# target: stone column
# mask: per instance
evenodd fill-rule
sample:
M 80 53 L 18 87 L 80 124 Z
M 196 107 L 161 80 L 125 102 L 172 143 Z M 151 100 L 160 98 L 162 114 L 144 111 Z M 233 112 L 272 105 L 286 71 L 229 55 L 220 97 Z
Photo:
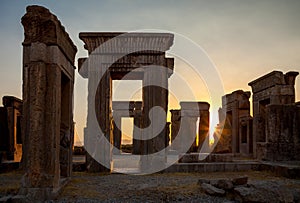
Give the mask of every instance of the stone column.
M 60 178 L 61 167 L 60 164 L 60 151 L 61 139 L 60 134 L 62 121 L 69 125 L 73 119 L 72 111 L 67 107 L 66 113 L 62 108 L 62 97 L 69 97 L 71 94 L 62 95 L 62 88 L 63 76 L 69 80 L 72 88 L 74 81 L 74 60 L 77 49 L 65 31 L 57 17 L 50 13 L 48 9 L 38 6 L 28 6 L 26 14 L 22 17 L 22 22 L 25 32 L 25 38 L 23 44 L 23 130 L 24 140 L 23 149 L 23 161 L 25 172 L 21 185 L 20 194 L 25 195 L 32 201 L 42 201 L 51 198 L 56 195 L 60 188 L 62 182 Z M 71 125 L 66 127 L 68 130 L 67 134 L 71 135 Z M 67 116 L 67 120 L 63 119 Z
M 109 72 L 105 68 L 101 62 L 105 59 L 106 56 L 99 55 L 98 53 L 94 53 L 90 55 L 88 66 L 88 75 L 89 81 L 88 86 L 89 90 L 88 101 L 89 108 L 88 109 L 87 124 L 87 128 L 84 135 L 85 139 L 85 146 L 87 146 L 87 170 L 90 172 L 110 172 L 112 165 L 112 148 L 110 144 L 113 144 L 113 135 L 111 126 L 112 122 L 112 114 L 111 91 L 112 83 Z M 101 131 L 106 139 L 102 139 L 98 136 L 94 134 L 98 132 L 93 131 L 95 126 L 99 126 Z M 99 163 L 100 159 L 103 164 Z M 92 107 L 94 103 L 95 107 Z M 99 81 L 97 85 L 96 83 Z
M 142 122 L 142 116 L 140 115 L 135 115 L 134 118 L 134 126 L 138 128 L 134 128 L 133 133 L 133 152 L 131 153 L 140 155 L 141 153 L 142 143 L 141 143 L 142 141 L 138 139 L 135 139 L 137 134 L 139 135 L 141 134 Z
M 180 114 L 180 110 L 170 110 L 171 114 L 171 146 L 172 150 L 177 150 L 179 147 L 179 145 L 173 142 L 178 134 L 179 133 L 181 117 Z
M 209 123 L 210 115 L 209 110 L 200 110 L 200 114 L 199 129 L 199 140 L 198 151 L 200 150 L 205 141 L 207 136 L 209 136 L 209 129 L 210 125 Z M 209 104 L 208 107 L 209 109 Z
M 196 126 L 197 120 L 200 115 L 199 107 L 197 102 L 180 102 L 181 110 L 181 123 L 180 134 L 182 137 L 180 143 L 180 153 L 192 152 L 195 147 L 196 143 L 197 125 Z M 190 146 L 188 150 L 185 149 L 188 144 Z
M 133 137 L 133 154 L 137 154 L 140 155 L 142 150 L 142 140 L 136 139 L 137 137 L 137 135 L 141 135 L 141 130 L 143 126 L 142 125 L 142 118 L 143 120 L 142 113 L 142 102 L 137 101 L 135 102 L 134 103 L 134 108 L 133 112 L 134 120 Z
M 143 111 L 143 125 L 145 129 L 151 125 L 152 128 L 148 130 L 149 134 L 147 135 L 141 135 L 144 136 L 151 137 L 155 136 L 154 138 L 143 141 L 144 145 L 143 154 L 152 154 L 158 152 L 162 152 L 156 156 L 147 156 L 147 158 L 141 160 L 141 164 L 142 170 L 146 170 L 154 165 L 164 165 L 166 161 L 165 147 L 166 133 L 166 120 L 162 120 L 162 117 L 154 114 L 151 118 L 149 116 L 150 110 L 154 107 L 159 107 L 163 109 L 165 116 L 167 115 L 168 93 L 168 72 L 167 68 L 154 67 L 148 67 L 144 69 L 143 90 L 143 100 L 144 104 Z M 157 126 L 162 126 L 160 125 L 164 125 L 163 130 L 156 135 L 156 130 Z M 158 60 L 164 61 L 164 55 L 160 55 L 162 56 L 158 56 Z M 151 124 L 150 120 L 153 122 Z
M 9 138 L 8 136 L 9 144 L 7 154 L 7 159 L 10 160 L 14 160 L 15 146 L 15 134 L 14 130 L 15 126 L 15 119 L 14 110 L 13 106 L 8 106 L 6 107 L 7 111 L 7 120 L 8 128 Z
M 114 127 L 113 128 L 113 143 L 114 147 L 115 147 L 120 150 L 121 150 L 121 142 L 122 134 L 121 129 L 118 128 L 121 128 L 121 118 L 122 118 L 117 112 L 113 112 L 113 119 L 114 117 L 113 123 Z M 112 152 L 115 154 L 120 154 L 120 151 L 116 150 Z

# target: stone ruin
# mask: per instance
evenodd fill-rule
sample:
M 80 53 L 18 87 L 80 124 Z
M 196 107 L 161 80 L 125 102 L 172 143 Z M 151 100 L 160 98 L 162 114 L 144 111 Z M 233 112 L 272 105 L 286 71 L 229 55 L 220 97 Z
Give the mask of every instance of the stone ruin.
M 173 142 L 179 134 L 181 122 L 185 122 L 188 127 L 187 129 L 181 129 L 187 132 L 182 132 L 187 140 L 193 139 L 194 141 L 191 146 L 187 153 L 199 152 L 202 146 L 207 138 L 209 131 L 209 111 L 210 105 L 206 102 L 180 102 L 181 110 L 170 110 L 171 114 L 171 142 L 172 140 L 171 147 L 172 149 L 179 152 L 182 152 L 182 146 L 180 146 L 180 142 L 175 143 Z M 199 118 L 198 131 L 197 133 L 197 121 Z M 181 143 L 185 142 L 183 139 Z
M 55 196 L 59 189 L 72 174 L 72 150 L 74 138 L 74 128 L 72 102 L 73 98 L 74 76 L 74 60 L 77 49 L 56 16 L 50 13 L 48 9 L 38 6 L 29 6 L 26 13 L 22 18 L 22 24 L 24 28 L 23 55 L 23 92 L 22 131 L 24 136 L 23 145 L 23 166 L 26 174 L 23 177 L 20 191 L 20 195 L 24 195 L 29 199 L 38 201 Z
M 253 145 L 252 122 L 252 118 L 250 115 L 250 104 L 249 100 L 251 93 L 249 92 L 245 92 L 241 90 L 238 90 L 233 92 L 222 97 L 222 108 L 219 109 L 219 119 L 220 123 L 217 127 L 217 131 L 215 135 L 215 140 L 218 142 L 214 149 L 214 153 L 231 153 L 234 155 L 242 154 L 243 155 L 248 155 L 253 153 Z
M 2 99 L 3 107 L 0 107 L 0 152 L 1 154 L 0 159 L 0 163 L 5 161 L 9 161 L 20 162 L 22 157 L 22 145 L 23 141 L 21 129 L 22 107 L 22 100 L 12 96 L 4 96 Z
M 34 201 L 40 201 L 54 197 L 72 174 L 72 151 L 74 139 L 74 126 L 72 105 L 74 82 L 74 61 L 77 50 L 61 23 L 48 9 L 38 6 L 29 6 L 22 20 L 25 38 L 23 44 L 23 102 L 19 99 L 12 97 L 3 97 L 3 103 L 4 107 L 0 107 L 0 146 L 6 160 L 21 161 L 25 174 L 22 179 L 20 195 Z M 222 107 L 219 111 L 220 124 L 217 128 L 216 139 L 220 141 L 215 144 L 213 154 L 230 154 L 234 156 L 246 156 L 269 161 L 300 161 L 300 103 L 295 103 L 295 79 L 299 72 L 289 72 L 285 74 L 278 71 L 274 71 L 249 83 L 252 88 L 253 96 L 253 117 L 250 116 L 250 93 L 239 90 L 233 92 L 222 97 Z M 120 149 L 121 139 L 121 133 L 120 129 L 122 117 L 133 117 L 135 126 L 143 129 L 150 125 L 149 113 L 153 106 L 161 106 L 167 113 L 168 107 L 168 78 L 172 75 L 174 67 L 174 59 L 165 57 L 165 53 L 172 45 L 174 35 L 167 33 L 130 33 L 119 39 L 119 43 L 131 42 L 132 47 L 136 47 L 151 43 L 164 51 L 148 51 L 126 54 L 127 50 L 117 45 L 112 53 L 109 48 L 100 56 L 101 60 L 97 67 L 103 76 L 95 91 L 96 98 L 89 94 L 88 101 L 95 99 L 97 116 L 101 129 L 105 134 L 106 139 L 114 145 L 116 149 Z M 187 154 L 198 153 L 203 145 L 208 145 L 209 119 L 209 111 L 210 105 L 206 102 L 180 102 L 181 110 L 171 110 L 171 123 L 165 121 L 164 128 L 160 134 L 150 140 L 137 140 L 135 135 L 140 134 L 137 127 L 133 133 L 133 154 L 152 154 L 165 148 L 169 142 L 170 124 L 171 126 L 171 149 L 182 153 L 182 146 L 180 142 L 176 142 L 176 137 L 179 132 L 184 135 L 182 142 L 196 136 Z M 121 79 L 134 80 L 143 80 L 143 101 L 112 101 L 112 81 Z M 80 33 L 79 37 L 83 40 L 90 57 L 95 54 L 96 48 L 108 40 L 125 33 L 101 33 Z M 99 77 L 90 70 L 84 68 L 84 63 L 89 63 L 88 57 L 77 60 L 81 76 L 88 78 L 89 87 L 93 85 Z M 110 167 L 106 167 L 100 164 L 87 154 L 87 170 L 93 172 L 111 171 Z M 154 164 L 166 164 L 166 154 L 162 154 L 157 160 L 141 160 L 141 167 L 147 168 Z M 100 145 L 94 148 L 101 151 L 107 166 L 111 165 L 112 149 L 104 150 L 105 145 Z M 93 143 L 90 133 L 91 119 L 88 120 L 85 130 L 85 143 Z M 108 70 L 102 69 L 111 58 L 116 59 Z M 154 65 L 168 67 L 163 72 L 150 67 Z M 159 83 L 163 88 L 146 84 Z M 182 125 L 189 127 L 180 131 Z M 197 120 L 199 120 L 198 132 L 196 132 L 197 126 Z M 89 108 L 88 117 L 92 114 Z M 131 71 L 135 73 L 127 77 Z
M 136 135 L 139 134 L 139 128 L 142 128 L 141 123 L 142 125 L 142 102 L 136 101 L 137 102 L 131 101 L 132 102 L 120 101 L 113 101 L 112 105 L 113 117 L 113 142 L 114 146 L 118 149 L 113 152 L 116 154 L 120 154 L 121 147 L 122 133 L 120 127 L 121 129 L 121 119 L 124 117 L 133 117 L 134 122 L 134 126 L 139 127 L 133 129 L 133 146 L 132 153 L 135 154 L 141 154 L 141 140 L 135 139 Z
M 141 121 L 140 125 L 144 128 L 150 126 L 149 113 L 153 106 L 158 106 L 162 108 L 167 112 L 168 100 L 168 78 L 171 76 L 174 66 L 173 58 L 169 58 L 165 57 L 165 52 L 169 49 L 173 42 L 173 35 L 166 33 L 103 33 L 80 33 L 79 37 L 83 41 L 91 59 L 79 59 L 79 67 L 80 73 L 84 78 L 88 77 L 89 94 L 88 99 L 89 104 L 95 100 L 96 112 L 98 122 L 103 133 L 107 140 L 113 142 L 112 121 L 112 80 L 142 80 L 144 88 L 142 88 L 143 96 L 141 110 Z M 97 150 L 101 149 L 100 158 L 105 163 L 104 166 L 95 161 L 91 156 L 87 155 L 87 167 L 89 171 L 110 171 L 112 167 L 111 145 L 107 146 L 103 140 L 98 146 L 90 147 L 96 151 L 88 153 L 97 154 Z M 160 151 L 165 148 L 167 132 L 167 123 L 165 120 L 165 127 L 159 135 L 149 140 L 141 141 L 139 151 L 143 154 L 149 154 Z M 93 116 L 92 109 L 89 107 L 87 126 L 85 130 L 84 141 L 88 146 L 93 146 L 95 142 L 91 128 L 93 124 L 91 117 Z M 141 160 L 141 166 L 145 169 L 149 168 L 148 164 L 153 164 L 157 163 L 161 164 L 165 164 L 165 155 L 163 155 L 155 160 Z M 99 46 L 112 38 L 116 38 L 117 43 L 109 45 L 112 47 L 101 48 L 99 53 Z M 91 69 L 86 68 L 96 56 L 102 59 L 92 63 L 98 63 L 96 66 L 93 64 Z M 99 75 L 102 76 L 99 84 L 96 90 L 92 88 L 95 82 L 99 80 Z M 131 42 L 129 47 L 116 46 L 115 44 L 125 44 Z M 114 61 L 106 71 L 105 67 L 110 60 Z M 147 46 L 156 48 L 160 51 L 151 50 L 147 51 Z M 152 68 L 155 66 L 162 66 L 168 68 L 160 69 Z M 129 50 L 133 48 L 137 50 L 144 50 L 133 53 Z M 98 75 L 94 73 L 94 68 L 97 68 Z M 118 123 L 118 116 L 114 120 Z M 93 94 L 92 92 L 96 92 L 95 99 Z M 127 73 L 135 73 L 128 76 Z M 147 84 L 155 84 L 158 86 L 149 85 Z M 83 71 L 81 65 L 85 66 Z M 116 108 L 115 114 L 119 111 Z M 131 108 L 127 106 L 127 111 Z
M 274 71 L 257 79 L 248 84 L 252 87 L 253 97 L 253 141 L 254 143 L 253 148 L 254 156 L 261 160 L 277 161 L 300 160 L 300 127 L 299 123 L 300 113 L 299 103 L 295 103 L 295 82 L 296 76 L 300 73 L 296 72 L 288 72 L 285 74 L 279 71 Z

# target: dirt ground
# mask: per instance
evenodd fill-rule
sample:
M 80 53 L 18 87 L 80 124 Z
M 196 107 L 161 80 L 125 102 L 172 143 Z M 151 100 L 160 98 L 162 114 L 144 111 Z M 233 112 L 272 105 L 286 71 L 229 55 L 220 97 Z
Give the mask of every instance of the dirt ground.
M 249 179 L 248 183 L 274 181 L 280 185 L 287 188 L 300 188 L 300 180 L 286 178 L 274 176 L 272 173 L 264 171 L 249 171 L 247 172 L 230 172 L 198 173 L 162 173 L 140 176 L 117 174 L 101 174 L 103 175 L 80 172 L 74 173 L 72 179 L 63 189 L 57 198 L 47 202 L 235 202 L 226 197 L 215 197 L 204 194 L 197 183 L 200 178 L 214 179 L 221 178 L 232 178 L 247 175 Z M 21 172 L 16 172 L 0 174 L 0 197 L 10 194 L 17 194 L 20 184 Z

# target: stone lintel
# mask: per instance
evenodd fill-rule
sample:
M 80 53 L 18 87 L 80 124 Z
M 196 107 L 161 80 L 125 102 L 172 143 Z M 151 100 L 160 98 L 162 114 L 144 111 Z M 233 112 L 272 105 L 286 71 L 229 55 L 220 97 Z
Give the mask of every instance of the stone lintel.
M 274 71 L 272 72 L 267 74 L 247 84 L 252 87 L 253 94 L 254 93 L 255 93 L 266 89 L 276 85 L 294 85 L 295 77 L 300 73 L 291 71 L 285 74 L 282 73 L 284 72 L 278 71 Z
M 115 110 L 133 110 L 134 108 L 134 101 L 113 101 L 112 104 L 112 109 Z
M 116 38 L 109 46 L 103 46 L 99 51 L 103 54 L 117 54 L 115 53 L 130 54 L 137 51 L 133 51 L 136 50 L 142 51 L 142 53 L 157 54 L 162 54 L 166 51 L 171 47 L 173 43 L 174 35 L 170 33 L 140 33 L 110 32 L 83 32 L 79 34 L 79 38 L 85 43 L 84 48 L 88 50 L 89 54 L 90 54 L 100 46 L 111 39 Z
M 180 101 L 181 111 L 184 110 L 196 110 L 203 111 L 207 110 L 208 111 L 210 107 L 210 104 L 207 102 L 196 102 L 190 101 L 188 102 L 184 101 L 186 102 L 181 102 Z
M 112 109 L 115 110 L 141 110 L 142 108 L 142 101 L 113 101 L 112 104 Z
M 23 47 L 23 65 L 28 65 L 33 62 L 41 62 L 41 61 L 47 64 L 55 64 L 59 65 L 61 69 L 68 78 L 72 81 L 74 81 L 74 72 L 75 66 L 67 59 L 65 55 L 62 51 L 58 46 L 47 46 L 46 44 L 38 42 L 34 42 L 30 44 L 32 45 Z
M 54 45 L 58 46 L 70 62 L 74 65 L 74 60 L 77 49 L 67 33 L 61 23 L 56 16 L 52 14 L 49 10 L 41 6 L 28 6 L 26 9 L 27 13 L 23 16 L 21 21 L 24 27 L 25 32 L 25 38 L 22 46 L 30 46 L 32 43 L 37 42 L 43 43 L 49 46 Z
M 148 68 L 144 66 L 146 66 L 155 65 L 155 61 L 158 59 L 151 55 L 128 55 L 128 56 L 118 59 L 115 63 L 111 64 L 111 61 L 115 60 L 113 59 L 109 59 L 105 60 L 106 57 L 100 58 L 99 64 L 106 66 L 104 67 L 109 66 L 109 71 L 110 69 L 112 79 L 115 80 L 143 80 L 144 72 L 143 67 Z M 88 78 L 88 58 L 79 58 L 78 61 L 78 70 L 81 76 L 85 78 Z M 169 77 L 173 74 L 174 66 L 174 58 L 165 58 L 163 59 L 164 63 L 163 66 L 167 68 L 168 68 L 168 77 Z M 130 71 L 130 75 L 124 76 L 129 73 Z

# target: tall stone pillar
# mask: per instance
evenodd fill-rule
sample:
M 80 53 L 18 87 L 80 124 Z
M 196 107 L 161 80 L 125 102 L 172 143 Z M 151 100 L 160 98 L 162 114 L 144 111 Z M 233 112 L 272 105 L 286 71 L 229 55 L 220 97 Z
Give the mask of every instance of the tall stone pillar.
M 178 143 L 175 143 L 174 141 L 179 132 L 180 127 L 181 115 L 180 110 L 170 110 L 171 114 L 171 146 L 172 150 L 176 150 L 180 148 L 179 147 Z
M 142 141 L 138 139 L 135 139 L 135 138 L 137 134 L 139 135 L 141 134 L 140 130 L 141 132 L 142 124 L 142 116 L 140 115 L 135 115 L 134 118 L 134 126 L 137 128 L 134 128 L 133 133 L 133 152 L 131 153 L 140 155 L 141 153 L 142 143 L 141 143 Z
M 209 130 L 210 126 L 209 122 L 210 118 L 209 108 L 209 104 L 208 103 L 208 108 L 207 110 L 200 110 L 200 119 L 199 124 L 198 137 L 199 142 L 198 145 L 198 151 L 199 151 L 204 143 L 207 137 L 208 135 L 209 137 Z
M 88 103 L 89 107 L 88 110 L 87 129 L 84 136 L 85 142 L 85 147 L 87 147 L 87 159 L 86 157 L 87 170 L 90 172 L 110 172 L 112 165 L 112 149 L 111 144 L 113 144 L 112 119 L 112 114 L 111 91 L 112 83 L 109 72 L 106 71 L 101 61 L 105 60 L 105 56 L 99 55 L 97 53 L 93 53 L 90 57 L 88 65 L 89 69 L 88 75 L 89 79 L 88 88 L 89 88 Z M 99 137 L 101 135 L 96 135 L 97 132 L 94 132 L 94 127 L 99 126 L 106 140 Z M 96 115 L 96 120 L 94 117 L 94 112 Z M 99 84 L 94 84 L 98 82 L 96 81 L 100 81 Z M 99 163 L 101 159 L 101 164 Z M 98 87 L 95 89 L 93 88 Z
M 191 152 L 197 152 L 201 148 L 205 141 L 208 135 L 209 129 L 209 110 L 210 106 L 209 103 L 205 102 L 180 102 L 181 110 L 181 121 L 180 134 L 182 137 L 180 141 L 175 143 L 180 143 L 180 150 L 178 150 L 182 153 Z M 197 119 L 200 117 L 198 133 L 197 130 Z M 199 144 L 197 147 L 196 140 L 197 138 L 199 142 Z M 188 146 L 190 146 L 189 150 L 186 150 L 186 146 L 190 145 Z
M 20 193 L 32 201 L 42 201 L 50 198 L 56 195 L 62 184 L 61 175 L 67 177 L 71 175 L 60 163 L 64 163 L 60 149 L 62 145 L 66 145 L 66 149 L 70 149 L 73 142 L 72 127 L 73 123 L 72 102 L 74 78 L 74 60 L 77 49 L 65 31 L 57 17 L 50 13 L 48 9 L 38 6 L 29 6 L 26 13 L 21 20 L 24 27 L 25 37 L 23 44 L 23 131 L 24 138 L 23 149 L 23 163 L 25 171 L 21 186 Z M 67 168 L 71 168 L 72 157 L 64 157 L 67 161 Z
M 112 152 L 115 154 L 120 154 L 121 147 L 121 143 L 122 133 L 120 127 L 121 129 L 121 116 L 117 113 L 113 112 L 113 119 L 114 117 L 113 123 L 114 127 L 113 128 L 113 143 L 114 147 L 115 147 L 120 150 L 116 150 Z
M 19 99 L 15 97 L 9 96 L 4 96 L 3 99 L 3 103 L 5 111 L 5 121 L 1 121 L 6 125 L 5 129 L 7 129 L 7 133 L 4 131 L 1 132 L 3 137 L 6 137 L 2 144 L 6 145 L 6 150 L 2 150 L 6 152 L 7 160 L 14 160 L 15 162 L 19 162 L 21 161 L 22 153 L 22 138 L 20 126 L 20 122 L 22 107 L 22 101 Z M 8 142 L 4 141 L 7 140 Z M 5 128 L 1 129 L 2 130 Z
M 144 128 L 150 127 L 147 134 L 141 135 L 144 137 L 153 137 L 152 139 L 148 139 L 143 142 L 144 144 L 143 154 L 152 154 L 158 152 L 162 152 L 155 156 L 150 156 L 142 157 L 141 164 L 142 170 L 146 170 L 150 167 L 154 165 L 164 165 L 166 161 L 165 149 L 166 131 L 166 121 L 168 98 L 168 72 L 167 68 L 155 67 L 148 67 L 144 69 L 143 90 L 143 100 L 144 104 L 143 111 L 143 124 Z M 159 107 L 162 113 L 165 117 L 157 115 L 157 113 L 150 115 L 150 112 L 153 107 Z M 157 56 L 158 60 L 164 61 L 164 55 Z M 156 132 L 158 127 L 163 125 L 161 132 Z

